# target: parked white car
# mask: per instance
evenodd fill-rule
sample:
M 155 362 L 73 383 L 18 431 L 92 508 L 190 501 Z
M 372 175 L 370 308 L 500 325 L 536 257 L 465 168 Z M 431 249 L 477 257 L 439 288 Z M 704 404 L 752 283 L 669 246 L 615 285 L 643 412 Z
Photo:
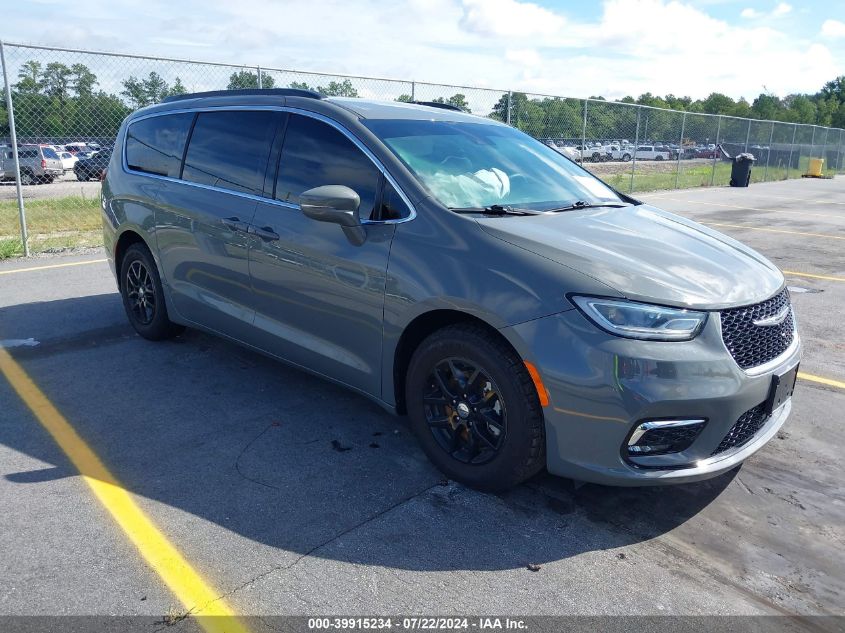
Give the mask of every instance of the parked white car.
M 75 163 L 78 162 L 79 158 L 70 153 L 71 152 L 63 151 L 58 153 L 61 160 L 63 168 L 65 172 L 73 170 Z
M 547 145 L 566 157 L 573 161 L 581 161 L 581 155 L 580 151 L 573 147 L 560 145 L 551 140 L 547 142 Z
M 627 146 L 611 145 L 606 147 L 607 152 L 609 153 L 612 160 L 620 161 L 629 162 L 633 156 L 634 152 L 633 146 Z
M 659 150 L 653 145 L 641 145 L 637 147 L 635 155 L 637 160 L 671 160 L 671 154 L 669 151 Z

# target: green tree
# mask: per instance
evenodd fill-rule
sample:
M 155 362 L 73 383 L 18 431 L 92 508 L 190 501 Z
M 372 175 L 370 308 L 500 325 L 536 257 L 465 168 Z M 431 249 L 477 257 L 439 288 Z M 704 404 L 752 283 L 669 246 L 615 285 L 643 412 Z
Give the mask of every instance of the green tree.
M 401 94 L 400 96 L 395 99 L 395 101 L 399 102 L 412 103 L 414 100 L 411 95 L 405 94 Z
M 70 80 L 71 86 L 77 97 L 91 97 L 94 88 L 98 82 L 97 77 L 90 70 L 87 66 L 78 63 L 70 66 L 70 71 L 71 78 Z
M 40 62 L 33 60 L 29 60 L 22 65 L 18 73 L 18 83 L 14 85 L 15 91 L 22 94 L 36 94 L 40 93 L 43 86 L 41 75 L 42 71 L 42 66 Z
M 177 77 L 172 88 L 156 71 L 151 71 L 147 77 L 139 80 L 135 76 L 131 76 L 122 82 L 124 89 L 121 93 L 129 102 L 132 107 L 136 109 L 160 102 L 165 98 L 177 94 L 182 94 L 186 92 L 181 80 Z
M 231 74 L 227 90 L 250 89 L 258 89 L 258 74 L 246 70 L 242 70 Z M 266 73 L 262 73 L 262 88 L 266 89 L 275 88 L 275 83 L 274 78 Z
M 464 94 L 457 93 L 446 99 L 442 97 L 438 97 L 432 100 L 435 103 L 440 103 L 454 106 L 465 112 L 472 113 L 467 102 Z

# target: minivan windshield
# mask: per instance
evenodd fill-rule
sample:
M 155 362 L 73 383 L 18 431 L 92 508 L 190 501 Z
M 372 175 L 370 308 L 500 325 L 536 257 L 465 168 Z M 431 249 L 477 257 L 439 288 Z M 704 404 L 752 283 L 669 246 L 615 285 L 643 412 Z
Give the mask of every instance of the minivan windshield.
M 589 205 L 624 204 L 612 190 L 557 152 L 522 132 L 507 126 L 457 121 L 371 119 L 362 121 L 411 171 L 439 202 L 450 208 L 482 208 L 503 206 L 540 211 L 567 208 L 576 203 Z

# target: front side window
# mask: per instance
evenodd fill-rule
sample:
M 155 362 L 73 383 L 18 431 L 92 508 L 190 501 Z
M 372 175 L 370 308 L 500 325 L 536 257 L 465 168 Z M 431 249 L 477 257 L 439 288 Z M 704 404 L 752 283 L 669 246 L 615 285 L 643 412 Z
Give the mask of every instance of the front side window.
M 618 196 L 607 186 L 546 145 L 511 127 L 480 122 L 384 119 L 363 121 L 411 171 L 438 201 L 450 208 L 468 208 L 504 205 L 539 210 L 558 208 L 579 201 L 595 204 L 621 202 Z
M 256 195 L 263 194 L 265 172 L 280 113 L 272 111 L 231 110 L 233 111 L 199 112 L 189 143 L 182 175 L 183 180 Z
M 302 193 L 312 188 L 325 185 L 344 185 L 354 190 L 360 197 L 359 213 L 361 218 L 373 217 L 380 175 L 379 171 L 373 163 L 357 146 L 338 130 L 321 121 L 303 115 L 290 115 L 281 155 L 275 191 L 275 199 L 297 204 Z
M 192 113 L 175 114 L 151 117 L 130 124 L 126 136 L 126 158 L 128 167 L 134 170 L 157 175 L 178 178 L 185 144 L 193 117 Z

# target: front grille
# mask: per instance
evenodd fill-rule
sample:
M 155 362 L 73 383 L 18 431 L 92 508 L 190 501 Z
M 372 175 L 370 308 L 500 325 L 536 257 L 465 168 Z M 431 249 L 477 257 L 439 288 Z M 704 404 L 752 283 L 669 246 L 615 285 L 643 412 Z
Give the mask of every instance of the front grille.
M 774 297 L 755 305 L 725 310 L 721 312 L 721 325 L 723 341 L 733 357 L 741 368 L 748 369 L 761 365 L 778 357 L 792 344 L 794 336 L 794 320 L 787 288 Z M 788 314 L 780 324 L 767 326 L 758 326 L 753 322 L 777 315 L 784 307 L 790 307 Z
M 640 455 L 659 455 L 679 452 L 688 448 L 700 433 L 704 426 L 704 421 L 695 424 L 673 427 L 656 428 L 646 431 L 637 441 L 634 445 L 628 445 L 628 453 L 633 456 Z
M 770 416 L 765 413 L 765 403 L 761 403 L 742 414 L 711 455 L 716 455 L 733 448 L 741 446 L 745 444 L 752 439 L 768 420 Z

